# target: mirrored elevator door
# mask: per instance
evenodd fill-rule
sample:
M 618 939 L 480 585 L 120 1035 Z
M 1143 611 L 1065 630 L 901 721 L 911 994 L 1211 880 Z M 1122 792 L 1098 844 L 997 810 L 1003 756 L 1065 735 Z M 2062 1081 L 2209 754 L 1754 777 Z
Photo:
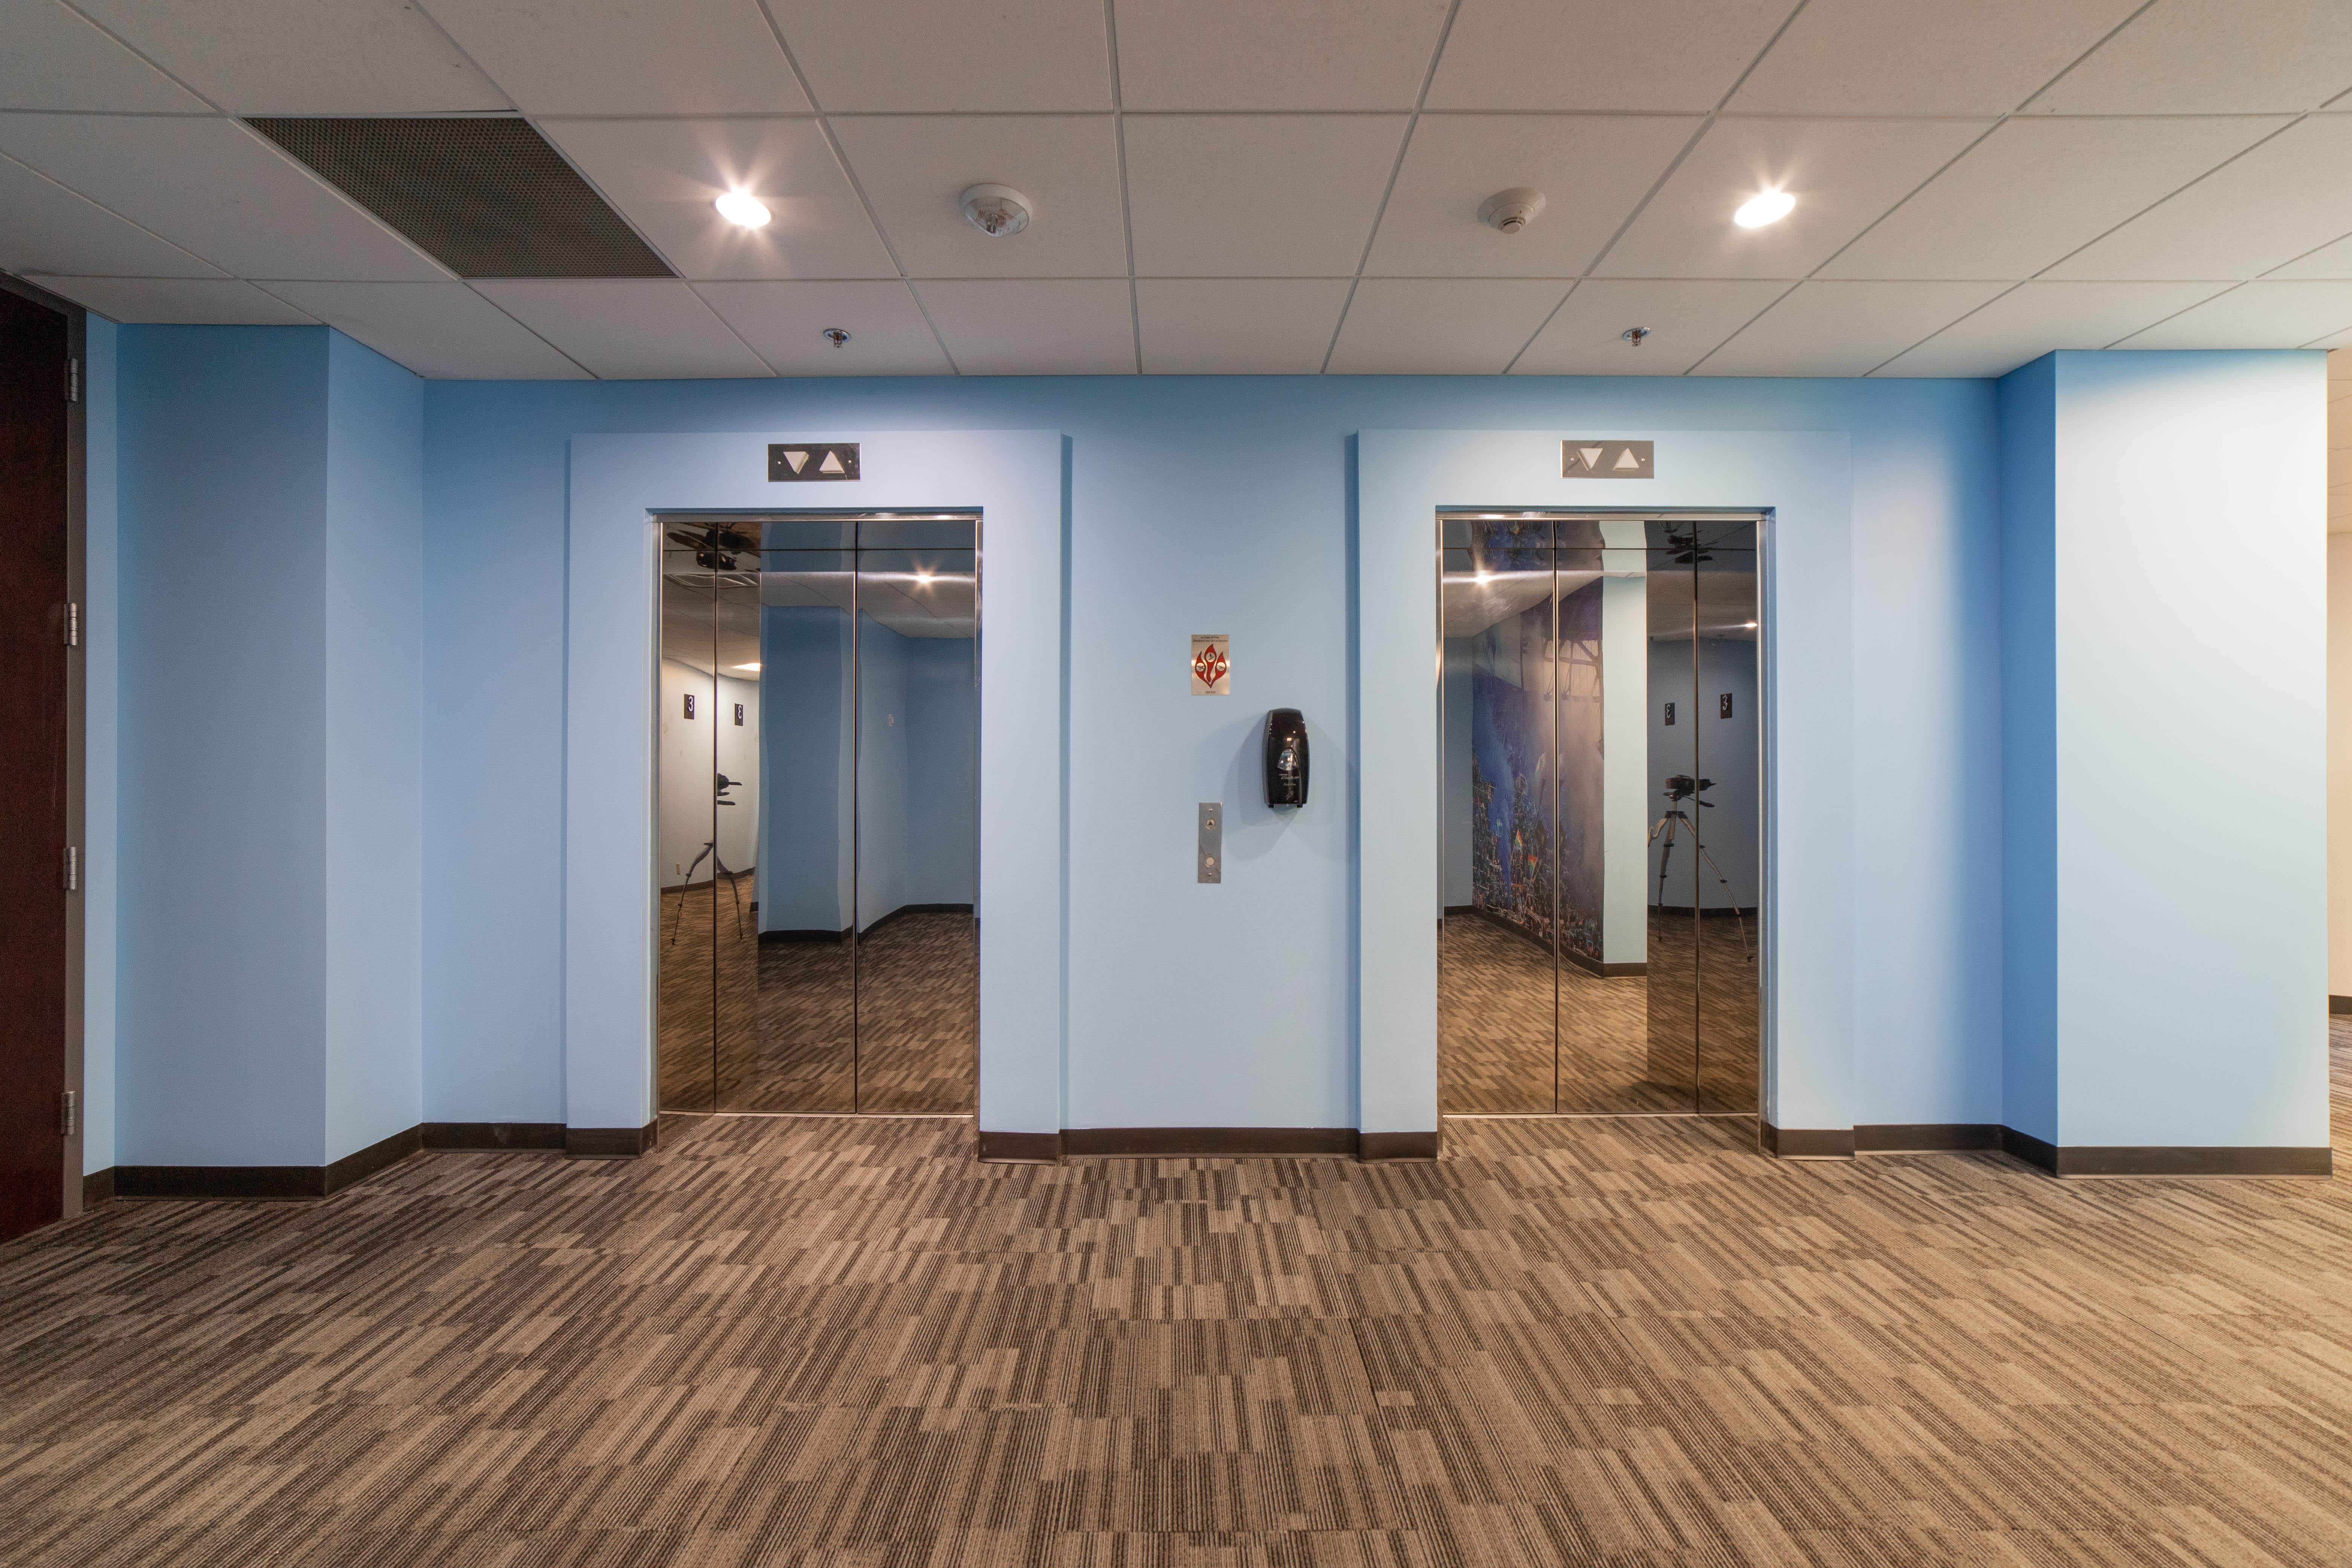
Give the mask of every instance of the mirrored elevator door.
M 875 1112 L 956 1112 L 973 1109 L 976 1076 L 978 965 L 976 826 L 978 761 L 977 561 L 970 520 L 867 524 L 857 556 L 858 655 L 856 1005 L 860 1108 Z
M 1440 1108 L 1449 1113 L 1752 1111 L 1756 1106 L 1760 808 L 1754 520 L 1600 515 L 1546 517 L 1495 515 L 1442 518 Z M 1549 988 L 1554 1004 L 1548 1021 L 1531 1005 Z M 1549 921 L 1529 917 L 1549 892 Z
M 751 1111 L 849 1112 L 857 1109 L 855 1010 L 855 558 L 851 523 L 808 523 L 783 530 L 770 524 L 761 561 L 757 617 L 760 704 L 756 734 L 761 768 L 757 795 L 761 822 L 756 940 L 750 960 L 748 1051 L 725 1053 L 720 1099 L 724 1109 Z

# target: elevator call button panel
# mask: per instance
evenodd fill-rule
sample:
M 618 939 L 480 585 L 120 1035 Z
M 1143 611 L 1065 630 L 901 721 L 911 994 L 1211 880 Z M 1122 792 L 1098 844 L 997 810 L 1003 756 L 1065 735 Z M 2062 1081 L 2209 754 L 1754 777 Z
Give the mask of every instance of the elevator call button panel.
M 1220 883 L 1222 870 L 1222 828 L 1223 812 L 1221 803 L 1201 803 L 1198 809 L 1197 882 L 1204 884 Z

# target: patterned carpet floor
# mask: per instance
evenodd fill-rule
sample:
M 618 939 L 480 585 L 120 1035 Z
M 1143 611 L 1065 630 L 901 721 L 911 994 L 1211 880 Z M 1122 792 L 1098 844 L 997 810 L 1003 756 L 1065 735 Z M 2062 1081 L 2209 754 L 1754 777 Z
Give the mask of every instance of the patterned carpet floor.
M 1774 1163 L 1727 1123 L 1685 1119 L 1454 1122 L 1440 1163 L 1368 1167 L 1339 1160 L 1085 1160 L 1058 1167 L 977 1165 L 964 1121 L 672 1118 L 644 1161 L 428 1152 L 320 1204 L 117 1203 L 0 1250 L 0 1562 L 33 1564 L 377 1564 L 1217 1565 L 1373 1568 L 1465 1564 L 2277 1565 L 2352 1563 L 2352 1181 L 2052 1181 L 1996 1154 L 1872 1156 L 1856 1163 Z M 2352 1040 L 2337 1038 L 2336 1127 L 2352 1126 Z

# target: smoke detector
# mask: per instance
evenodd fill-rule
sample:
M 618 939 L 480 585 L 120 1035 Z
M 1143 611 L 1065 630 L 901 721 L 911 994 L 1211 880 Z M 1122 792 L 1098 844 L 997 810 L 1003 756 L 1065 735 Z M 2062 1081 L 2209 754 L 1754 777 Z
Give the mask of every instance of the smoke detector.
M 1003 184 L 981 184 L 965 189 L 960 198 L 963 216 L 976 227 L 992 237 L 1009 237 L 1024 230 L 1031 219 L 1033 210 L 1028 199 L 1019 192 Z
M 1483 203 L 1478 213 L 1479 220 L 1507 235 L 1517 235 L 1532 224 L 1544 209 L 1546 199 L 1541 192 L 1527 187 L 1513 187 L 1496 193 Z

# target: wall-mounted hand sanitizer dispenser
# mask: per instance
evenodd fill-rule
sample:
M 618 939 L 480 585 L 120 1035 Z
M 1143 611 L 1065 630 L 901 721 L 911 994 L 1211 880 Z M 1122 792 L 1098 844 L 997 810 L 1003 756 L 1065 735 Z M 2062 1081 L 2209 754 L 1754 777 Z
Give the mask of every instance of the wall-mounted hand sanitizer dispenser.
M 1299 710 L 1276 709 L 1268 713 L 1265 740 L 1265 767 L 1266 800 L 1269 806 L 1304 806 L 1307 798 L 1309 776 L 1308 742 L 1306 723 Z

